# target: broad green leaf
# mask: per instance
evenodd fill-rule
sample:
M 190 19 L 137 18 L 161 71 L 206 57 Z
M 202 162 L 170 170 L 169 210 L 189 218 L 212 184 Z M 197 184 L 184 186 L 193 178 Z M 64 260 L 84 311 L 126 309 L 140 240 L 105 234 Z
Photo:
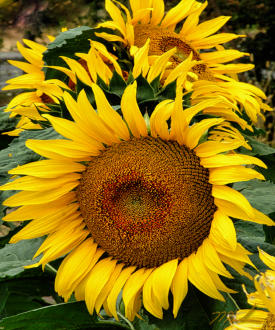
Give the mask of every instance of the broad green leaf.
M 265 143 L 263 143 L 250 136 L 245 135 L 245 138 L 250 146 L 252 147 L 252 150 L 248 150 L 244 148 L 240 148 L 241 152 L 241 153 L 251 155 L 260 155 L 258 156 L 266 155 L 270 155 L 275 153 L 275 149 L 269 146 Z
M 240 182 L 233 184 L 233 188 L 241 192 L 249 201 L 256 209 L 266 214 L 271 214 L 269 213 L 275 212 L 275 198 L 274 200 L 275 192 L 275 185 L 271 182 L 255 180 L 251 180 L 247 182 Z
M 9 292 L 7 287 L 3 285 L 0 285 L 0 318 L 1 316 L 1 315 L 4 309 L 9 296 Z
M 116 95 L 120 97 L 121 97 L 126 87 L 126 84 L 122 77 L 115 71 L 114 72 L 109 84 L 109 93 L 115 94 Z
M 43 130 L 38 130 L 32 131 L 30 130 L 22 132 L 19 137 L 15 138 L 10 144 L 9 147 L 0 151 L 0 184 L 1 182 L 1 177 L 6 177 L 9 170 L 19 165 L 21 165 L 38 160 L 40 156 L 29 149 L 25 145 L 26 139 L 39 139 L 43 140 L 52 139 L 57 139 L 62 137 L 51 128 Z
M 0 132 L 8 131 L 14 129 L 18 121 L 18 119 L 14 117 L 12 118 L 10 118 L 10 112 L 4 112 L 5 107 L 0 107 Z M 2 139 L 4 137 L 1 137 L 1 141 Z
M 74 302 L 72 303 L 68 303 L 49 306 L 37 309 L 2 319 L 0 322 L 0 330 L 2 326 L 6 330 L 47 330 L 51 329 L 58 330 L 74 330 L 79 329 L 83 330 L 92 328 L 97 329 L 101 328 L 114 329 L 124 328 L 125 330 L 130 328 L 118 322 L 111 320 L 104 320 L 100 321 L 95 315 L 92 316 L 88 313 L 84 302 Z
M 263 227 L 265 234 L 265 242 L 268 243 L 275 245 L 275 226 L 268 226 L 264 225 Z M 275 221 L 275 212 L 274 212 L 270 214 L 269 213 L 269 217 Z
M 267 168 L 268 169 L 258 168 L 257 169 L 258 171 L 264 175 L 265 179 L 271 181 L 275 184 L 275 154 L 270 155 L 260 156 L 259 158 L 266 164 Z
M 38 261 L 39 257 L 33 260 L 32 259 L 33 256 L 43 242 L 43 238 L 35 238 L 37 239 L 24 240 L 14 244 L 8 244 L 0 250 L 0 278 L 11 277 L 19 274 L 24 271 L 24 266 L 29 265 Z

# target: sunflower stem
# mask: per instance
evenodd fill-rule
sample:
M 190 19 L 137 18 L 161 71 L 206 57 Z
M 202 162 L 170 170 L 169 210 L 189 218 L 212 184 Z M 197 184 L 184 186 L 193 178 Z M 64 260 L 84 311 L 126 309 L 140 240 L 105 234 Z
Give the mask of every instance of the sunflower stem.
M 124 315 L 117 311 L 117 315 L 127 323 L 128 326 L 129 324 L 129 328 L 132 330 L 136 330 L 135 329 L 133 325 Z
M 238 310 L 240 310 L 240 308 L 236 301 L 235 300 L 231 295 L 230 293 L 226 293 L 229 298 L 233 303 L 237 309 Z
M 55 276 L 57 274 L 57 270 L 48 263 L 45 265 L 45 270 L 46 270 L 50 273 L 54 274 Z

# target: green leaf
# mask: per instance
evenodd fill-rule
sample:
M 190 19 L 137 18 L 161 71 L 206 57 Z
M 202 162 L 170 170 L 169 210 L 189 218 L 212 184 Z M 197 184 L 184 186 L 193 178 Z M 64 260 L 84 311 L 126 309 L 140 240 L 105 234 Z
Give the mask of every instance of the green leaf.
M 91 315 L 88 313 L 84 302 L 75 302 L 71 303 L 67 303 L 49 306 L 33 310 L 10 317 L 4 318 L 0 322 L 0 329 L 11 330 L 22 330 L 20 329 L 29 330 L 47 330 L 51 329 L 58 330 L 73 330 L 80 329 L 82 330 L 94 328 L 102 328 L 115 329 L 120 328 L 129 329 L 128 327 L 115 321 L 110 321 L 106 320 L 100 321 L 95 315 Z
M 37 239 L 24 240 L 14 244 L 9 244 L 5 245 L 5 247 L 0 250 L 0 278 L 11 277 L 19 274 L 24 271 L 24 266 L 32 264 L 38 261 L 39 257 L 33 260 L 32 259 L 35 253 L 38 249 L 42 243 L 44 239 L 42 238 L 35 238 Z
M 1 182 L 1 177 L 7 177 L 7 172 L 11 169 L 19 165 L 21 165 L 38 160 L 41 156 L 32 151 L 25 146 L 26 140 L 31 139 L 39 139 L 43 140 L 52 139 L 57 139 L 62 137 L 51 128 L 47 128 L 49 129 L 30 131 L 32 130 L 25 131 L 21 133 L 19 137 L 14 139 L 10 144 L 9 147 L 0 151 L 0 184 Z
M 4 309 L 9 296 L 9 292 L 7 287 L 3 285 L 1 285 L 0 288 L 0 317 Z
M 275 226 L 268 226 L 264 225 L 263 228 L 265 235 L 265 242 L 275 245 Z M 271 213 L 273 214 L 269 214 L 269 217 L 275 221 L 275 212 Z
M 0 107 L 0 132 L 8 131 L 14 129 L 18 121 L 18 119 L 14 117 L 10 118 L 10 112 L 4 112 L 5 107 Z M 1 138 L 2 140 L 2 137 Z
M 247 135 L 244 135 L 244 136 L 248 143 L 252 148 L 252 150 L 248 150 L 242 147 L 243 148 L 240 148 L 241 153 L 254 156 L 255 155 L 270 155 L 275 153 L 275 149 L 269 146 L 265 143 L 263 143 L 259 141 L 254 138 Z
M 260 156 L 258 157 L 267 165 L 267 169 L 261 168 L 257 168 L 257 172 L 258 171 L 263 174 L 266 180 L 269 180 L 275 183 L 275 158 L 273 153 L 272 155 Z
M 255 208 L 262 212 L 266 214 L 271 214 L 269 213 L 275 212 L 275 204 L 274 200 L 275 192 L 275 184 L 265 181 L 265 182 L 257 180 L 252 180 L 245 182 L 240 182 L 233 184 L 233 188 L 241 192 Z
M 75 56 L 75 52 L 82 52 L 87 53 L 90 47 L 89 39 L 91 39 L 94 34 L 94 29 L 87 26 L 83 26 L 75 28 L 60 33 L 55 39 L 55 40 L 48 45 L 48 49 L 44 52 L 43 61 L 48 65 L 57 65 L 66 66 L 65 62 L 58 56 L 67 56 L 71 58 L 78 58 Z M 55 73 L 56 75 L 56 70 L 53 70 Z M 49 79 L 48 77 L 45 78 Z
M 109 93 L 111 93 L 116 95 L 120 97 L 121 97 L 126 87 L 126 84 L 123 78 L 115 71 L 114 72 L 109 84 Z
M 138 103 L 147 102 L 151 100 L 154 100 L 155 97 L 153 88 L 151 86 L 145 78 L 141 75 L 136 79 L 137 83 L 137 99 Z

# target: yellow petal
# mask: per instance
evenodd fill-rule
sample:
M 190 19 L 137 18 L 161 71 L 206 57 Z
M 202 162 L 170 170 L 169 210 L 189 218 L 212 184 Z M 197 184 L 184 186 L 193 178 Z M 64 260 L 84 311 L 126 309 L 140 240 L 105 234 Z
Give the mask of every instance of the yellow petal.
M 150 124 L 151 134 L 154 138 L 158 137 L 158 136 L 164 140 L 169 140 L 169 136 L 170 136 L 167 122 L 171 116 L 174 107 L 174 103 L 170 100 L 165 100 L 161 102 L 155 107 L 155 108 L 150 118 Z
M 153 280 L 152 287 L 153 293 L 162 308 L 167 309 L 169 308 L 169 304 L 168 299 L 169 291 L 172 281 L 177 269 L 178 261 L 177 259 L 174 259 L 156 268 L 156 269 L 151 276 L 153 276 Z
M 203 260 L 206 267 L 216 273 L 229 278 L 233 278 L 232 276 L 226 269 L 222 263 L 215 248 L 213 246 L 209 238 L 206 238 L 203 242 L 202 246 L 198 249 L 197 253 L 201 253 L 202 260 Z
M 59 198 L 67 193 L 79 185 L 79 181 L 76 181 L 72 182 L 68 182 L 66 183 L 62 186 L 49 191 L 38 192 L 28 191 L 23 191 L 16 194 L 10 197 L 3 202 L 3 205 L 8 205 L 6 206 L 13 207 L 23 205 L 41 204 L 55 200 Z
M 221 118 L 211 118 L 209 119 L 205 119 L 191 126 L 188 130 L 188 134 L 186 134 L 185 143 L 190 149 L 194 149 L 197 145 L 203 134 L 207 132 L 208 129 L 223 122 L 225 120 Z
M 275 257 L 270 255 L 264 251 L 260 249 L 259 250 L 259 256 L 260 258 L 267 266 L 273 270 L 275 270 Z
M 68 295 L 68 292 L 72 293 L 73 289 L 72 288 L 77 286 L 77 284 L 84 278 L 91 268 L 90 267 L 91 262 L 92 261 L 97 249 L 97 244 L 95 244 L 91 238 L 89 238 L 81 244 L 74 250 L 70 254 L 65 257 L 58 269 L 57 275 L 55 281 L 55 289 L 61 296 Z
M 226 249 L 230 249 L 233 251 L 236 249 L 237 243 L 236 231 L 233 223 L 231 219 L 219 209 L 215 212 L 214 217 L 211 225 L 211 229 L 209 237 L 212 243 L 216 245 L 214 246 L 219 245 Z
M 178 313 L 178 311 L 184 299 L 187 294 L 188 288 L 188 276 L 187 278 L 188 270 L 188 263 L 186 258 L 180 262 L 178 266 L 172 282 L 171 290 L 173 294 L 174 299 L 173 306 L 173 312 L 174 318 L 176 318 Z
M 230 183 L 244 181 L 246 181 L 257 178 L 255 179 L 265 180 L 264 176 L 253 169 L 244 167 L 242 166 L 233 166 L 229 167 L 215 168 L 210 170 L 209 181 L 211 184 L 218 185 L 224 185 Z
M 222 50 L 220 51 L 211 52 L 205 53 L 201 53 L 200 55 L 202 60 L 206 62 L 208 64 L 216 64 L 223 63 L 227 62 L 232 61 L 241 57 L 250 55 L 247 53 L 242 52 L 235 50 Z
M 8 221 L 21 221 L 30 220 L 36 218 L 40 218 L 45 216 L 49 216 L 56 213 L 57 212 L 61 209 L 66 207 L 66 205 L 75 201 L 76 201 L 76 197 L 75 192 L 69 192 L 69 193 L 52 202 L 46 203 L 45 204 L 31 205 L 23 206 L 6 215 L 3 219 L 3 220 Z
M 208 37 L 203 39 L 199 38 L 196 40 L 192 41 L 192 47 L 194 47 L 196 49 L 208 49 L 216 46 L 220 44 L 223 44 L 237 38 L 242 37 L 244 36 L 242 35 L 238 35 L 231 33 L 219 33 L 219 34 Z
M 216 154 L 236 149 L 241 146 L 242 146 L 243 142 L 241 141 L 236 140 L 232 142 L 226 142 L 222 143 L 218 141 L 207 141 L 202 143 L 198 146 L 195 149 L 196 154 L 200 157 L 208 157 L 216 155 Z
M 216 155 L 209 157 L 201 159 L 201 165 L 208 168 L 219 167 L 237 165 L 239 165 L 254 164 L 264 168 L 268 167 L 259 159 L 255 157 L 250 156 L 241 154 L 228 154 L 226 155 L 222 154 L 218 154 L 220 155 Z
M 219 30 L 230 18 L 230 16 L 220 16 L 213 19 L 204 22 L 195 27 L 192 31 L 192 32 L 185 36 L 187 40 L 191 40 L 202 39 L 209 36 L 209 35 L 213 34 Z
M 92 84 L 92 88 L 95 96 L 95 100 L 97 105 L 97 110 L 99 115 L 102 119 L 108 126 L 109 127 L 113 128 L 116 133 L 116 135 L 124 140 L 129 140 L 130 137 L 128 129 L 126 125 L 118 113 L 112 108 L 103 92 L 100 88 L 100 87 L 95 84 Z
M 107 304 L 110 314 L 114 316 L 117 321 L 118 319 L 116 308 L 116 302 L 119 294 L 125 283 L 130 277 L 132 273 L 136 268 L 135 266 L 131 266 L 133 267 L 128 267 L 122 270 L 111 291 L 108 296 L 107 300 Z M 123 297 L 123 299 L 125 303 L 125 308 L 127 311 L 127 305 L 124 299 Z M 122 294 L 124 295 L 124 288 Z
M 72 141 L 59 139 L 60 140 L 27 140 L 25 144 L 30 149 L 34 151 L 40 155 L 44 157 L 50 158 L 54 160 L 58 160 L 66 162 L 66 160 L 79 161 L 90 160 L 90 156 L 94 156 L 99 155 L 100 151 L 96 147 L 93 152 L 91 151 L 87 151 L 85 147 L 81 144 Z
M 50 179 L 46 179 L 27 176 L 19 178 L 0 187 L 0 190 L 17 190 L 38 191 L 44 191 L 54 189 L 59 187 L 69 182 L 73 182 L 81 178 L 80 174 L 74 173 L 70 173 L 72 174 L 65 175 L 58 178 Z
M 116 137 L 113 129 L 108 127 L 104 121 L 100 118 L 91 105 L 84 90 L 82 90 L 79 94 L 77 102 L 78 106 L 77 111 L 72 114 L 77 122 L 81 121 L 83 126 L 83 130 L 88 134 L 94 139 L 100 142 L 107 144 L 118 143 L 120 140 Z
M 138 105 L 136 99 L 137 84 L 136 81 L 132 84 L 127 86 L 123 94 L 121 101 L 121 109 L 124 118 L 127 123 L 129 128 L 131 132 L 135 137 L 139 138 L 142 136 L 147 136 L 147 129 L 144 118 L 143 117 L 141 113 Z
M 224 301 L 223 297 L 217 289 L 214 283 L 206 269 L 202 260 L 194 253 L 188 257 L 188 278 L 193 285 L 194 285 L 201 291 L 212 298 Z
M 104 302 L 105 302 L 108 295 L 112 289 L 121 272 L 121 271 L 124 266 L 124 264 L 117 264 L 115 268 L 108 281 L 104 287 L 99 294 L 95 304 L 95 310 L 98 314 L 99 313 L 102 306 Z
M 15 174 L 28 175 L 41 178 L 56 178 L 63 175 L 70 173 L 77 172 L 83 172 L 86 168 L 83 164 L 66 161 L 67 162 L 55 160 L 42 160 L 22 165 L 23 166 L 18 166 L 7 173 L 11 174 Z
M 94 152 L 94 151 L 96 147 L 99 151 L 103 148 L 102 144 L 91 138 L 80 129 L 77 124 L 69 120 L 48 115 L 46 115 L 46 114 L 42 116 L 49 120 L 55 130 L 59 133 L 65 137 L 85 146 L 88 152 L 89 151 Z
M 122 296 L 125 306 L 125 316 L 129 319 L 130 319 L 133 313 L 134 307 L 133 308 L 135 298 L 140 292 L 146 280 L 153 270 L 151 269 L 146 270 L 142 268 L 142 269 L 137 270 L 135 273 L 130 276 L 125 285 L 123 289 Z
M 248 221 L 252 221 L 261 224 L 265 224 L 270 226 L 274 226 L 274 221 L 264 214 L 253 208 L 254 212 L 254 216 L 253 217 L 249 217 L 246 212 L 245 212 L 237 206 L 237 205 L 227 201 L 216 198 L 214 202 L 217 207 L 225 214 L 229 216 L 234 218 Z
M 186 1 L 187 0 L 182 0 L 174 7 L 169 10 L 162 21 L 161 24 L 162 27 L 169 27 L 174 25 L 178 23 L 184 19 L 187 16 L 195 1 L 194 0 L 190 0 Z
M 153 0 L 151 5 L 153 9 L 152 12 L 151 17 L 150 24 L 154 25 L 158 25 L 161 21 L 164 15 L 164 9 L 165 11 L 164 2 L 163 0 Z
M 91 315 L 92 314 L 93 314 L 96 301 L 101 291 L 104 287 L 105 285 L 108 281 L 112 273 L 115 268 L 116 262 L 116 260 L 111 260 L 111 258 L 107 258 L 98 262 L 91 271 L 88 278 L 86 285 L 85 292 L 85 300 L 87 308 Z
M 246 213 L 250 217 L 254 217 L 254 211 L 252 207 L 246 198 L 239 192 L 227 186 L 221 186 L 213 185 L 212 190 L 212 195 L 213 197 L 228 201 L 232 203 L 233 204 L 235 204 Z
M 83 83 L 91 87 L 92 81 L 89 75 L 83 66 L 78 62 L 77 61 L 70 58 L 64 56 L 60 56 L 66 63 L 69 67 L 78 77 Z
M 47 235 L 59 229 L 59 226 L 62 225 L 63 226 L 70 221 L 72 221 L 79 217 L 80 213 L 78 211 L 77 213 L 78 205 L 74 203 L 60 209 L 54 214 L 49 215 L 51 216 L 42 217 L 33 220 L 29 223 L 21 230 L 11 238 L 10 243 L 15 243 L 23 239 L 30 239 Z

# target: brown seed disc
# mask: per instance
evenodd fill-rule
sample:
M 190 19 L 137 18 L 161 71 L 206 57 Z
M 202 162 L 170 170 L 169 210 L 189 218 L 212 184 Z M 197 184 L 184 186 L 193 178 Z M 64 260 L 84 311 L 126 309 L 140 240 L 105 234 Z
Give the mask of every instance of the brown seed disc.
M 212 187 L 209 183 L 209 173 L 207 169 L 200 165 L 200 160 L 192 150 L 173 141 L 164 141 L 158 138 L 147 137 L 138 139 L 134 138 L 128 141 L 113 145 L 107 148 L 98 156 L 94 157 L 83 174 L 77 191 L 77 195 L 82 215 L 95 241 L 111 256 L 127 265 L 135 265 L 139 267 L 155 267 L 175 258 L 182 259 L 189 256 L 193 252 L 197 250 L 209 233 L 213 215 L 216 209 L 212 195 Z
M 265 330 L 275 330 L 275 315 L 274 315 L 271 313 L 269 313 L 267 318 L 264 323 L 263 327 L 260 329 Z
M 191 52 L 193 52 L 193 59 L 198 61 L 202 60 L 201 59 L 198 52 L 189 45 L 187 41 L 183 39 L 183 37 L 178 34 L 174 32 L 158 26 L 153 26 L 147 25 L 139 24 L 135 26 L 134 32 L 135 40 L 134 44 L 138 47 L 142 47 L 146 42 L 148 38 L 150 38 L 149 55 L 161 55 L 166 52 L 175 47 L 177 47 L 177 52 L 172 56 L 170 60 L 172 63 L 171 68 L 175 67 L 188 57 Z M 198 75 L 200 79 L 210 80 L 214 79 L 212 75 L 205 64 L 198 64 L 193 67 L 193 71 Z

